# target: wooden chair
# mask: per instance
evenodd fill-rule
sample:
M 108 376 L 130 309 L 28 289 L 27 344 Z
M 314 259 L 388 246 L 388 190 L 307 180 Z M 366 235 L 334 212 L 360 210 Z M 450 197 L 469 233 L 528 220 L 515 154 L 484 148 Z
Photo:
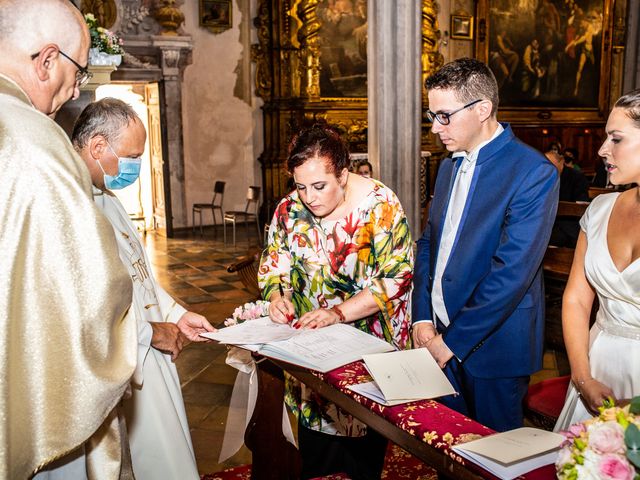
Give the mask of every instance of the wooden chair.
M 245 287 L 255 299 L 259 299 L 262 296 L 258 284 L 258 276 L 257 278 L 260 252 L 258 251 L 250 251 L 247 255 L 239 258 L 237 262 L 232 264 L 227 267 L 227 271 L 230 273 L 237 273 L 241 281 Z
M 192 230 L 195 234 L 195 214 L 199 213 L 199 224 L 201 237 L 203 234 L 202 210 L 211 210 L 213 219 L 214 227 L 217 226 L 216 210 L 220 211 L 221 219 L 223 216 L 223 199 L 226 182 L 222 181 L 216 181 L 214 185 L 214 191 L 212 199 L 210 203 L 194 203 L 192 209 Z
M 223 219 L 224 243 L 226 244 L 226 227 L 227 223 L 231 223 L 233 227 L 233 245 L 236 246 L 236 223 L 241 222 L 245 223 L 247 231 L 247 239 L 249 239 L 249 222 L 255 222 L 258 236 L 258 242 L 261 242 L 261 234 L 258 217 L 258 213 L 261 187 L 255 186 L 250 186 L 247 192 L 246 200 L 246 205 L 244 211 L 228 211 L 224 212 Z

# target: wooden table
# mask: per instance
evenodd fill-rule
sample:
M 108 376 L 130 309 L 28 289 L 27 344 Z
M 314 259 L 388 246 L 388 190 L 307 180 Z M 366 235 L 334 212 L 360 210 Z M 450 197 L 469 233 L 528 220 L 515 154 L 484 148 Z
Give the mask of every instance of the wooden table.
M 300 460 L 297 450 L 282 435 L 283 370 L 288 373 L 398 445 L 437 470 L 441 477 L 462 480 L 470 479 L 495 478 L 474 464 L 468 463 L 447 448 L 443 448 L 442 440 L 432 445 L 418 437 L 418 431 L 408 431 L 406 423 L 402 429 L 383 415 L 401 407 L 383 407 L 339 386 L 331 375 L 339 369 L 322 376 L 303 368 L 278 361 L 258 358 L 258 398 L 254 414 L 245 433 L 245 443 L 253 452 L 252 479 L 260 480 L 265 479 L 282 480 L 299 478 Z M 481 434 L 486 435 L 493 431 L 474 421 L 435 402 L 426 400 L 412 404 L 418 406 L 422 404 L 437 408 L 441 419 L 443 415 L 449 416 L 457 429 Z M 554 466 L 548 466 L 521 477 L 532 480 L 543 480 L 555 478 Z M 357 361 L 351 366 L 364 372 L 364 367 Z M 422 430 L 433 427 L 422 423 Z

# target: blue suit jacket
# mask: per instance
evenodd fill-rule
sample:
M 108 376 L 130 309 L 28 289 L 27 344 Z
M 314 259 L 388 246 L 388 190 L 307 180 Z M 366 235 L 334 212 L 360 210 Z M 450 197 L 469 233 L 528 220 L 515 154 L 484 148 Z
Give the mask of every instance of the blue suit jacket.
M 506 123 L 505 131 L 480 150 L 467 200 L 450 256 L 442 277 L 444 299 L 450 323 L 443 333 L 444 341 L 473 376 L 485 378 L 511 377 L 528 375 L 540 369 L 542 363 L 544 320 L 544 294 L 541 265 L 557 209 L 559 181 L 556 169 L 542 154 L 519 141 Z M 413 307 L 413 321 L 432 319 L 431 292 L 437 254 L 448 203 L 456 172 L 456 163 L 446 158 L 439 169 L 427 226 L 418 244 L 414 278 Z

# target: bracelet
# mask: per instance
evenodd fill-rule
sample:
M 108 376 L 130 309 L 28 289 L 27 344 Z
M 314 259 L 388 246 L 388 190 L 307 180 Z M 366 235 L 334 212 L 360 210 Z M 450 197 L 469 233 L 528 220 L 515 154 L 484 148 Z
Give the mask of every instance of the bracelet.
M 584 380 L 579 380 L 573 383 L 576 385 L 576 389 L 579 397 L 580 396 L 582 395 L 581 389 L 585 384 L 585 383 L 594 379 L 595 378 L 591 377 Z
M 334 306 L 329 309 L 330 310 L 336 313 L 339 317 L 339 323 L 346 323 L 346 318 L 345 316 L 338 306 Z

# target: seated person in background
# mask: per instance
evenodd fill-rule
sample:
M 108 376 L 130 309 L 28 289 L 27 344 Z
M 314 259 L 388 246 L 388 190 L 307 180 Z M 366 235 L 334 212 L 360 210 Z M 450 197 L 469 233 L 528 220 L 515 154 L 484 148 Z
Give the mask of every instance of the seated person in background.
M 258 276 L 263 297 L 271 302 L 269 313 L 273 322 L 286 323 L 297 317 L 296 328 L 320 328 L 338 323 L 344 323 L 383 339 L 400 349 L 410 348 L 409 329 L 409 305 L 413 264 L 412 241 L 404 211 L 396 195 L 380 182 L 348 172 L 349 156 L 346 143 L 333 128 L 325 124 L 316 124 L 296 134 L 290 143 L 287 168 L 294 178 L 297 190 L 290 193 L 278 204 L 270 227 L 268 245 L 263 254 Z M 387 441 L 373 430 L 302 385 L 289 380 L 287 384 L 286 402 L 299 419 L 298 438 L 302 464 L 301 478 L 306 479 L 342 472 L 359 479 L 380 479 Z M 284 286 L 284 297 L 279 293 Z
M 127 269 L 133 282 L 133 306 L 138 326 L 138 362 L 132 381 L 132 397 L 123 400 L 127 424 L 134 475 L 139 480 L 166 479 L 199 479 L 177 372 L 173 362 L 180 352 L 186 339 L 193 341 L 207 341 L 198 334 L 215 330 L 203 316 L 185 310 L 156 282 L 137 231 L 120 202 L 110 189 L 121 189 L 135 182 L 138 177 L 145 144 L 146 134 L 143 124 L 131 107 L 118 99 L 106 98 L 86 106 L 75 124 L 72 136 L 72 143 L 86 164 L 93 184 L 94 202 L 112 224 L 118 246 L 120 259 Z
M 364 160 L 364 161 L 360 162 L 356 169 L 357 174 L 367 178 L 371 178 L 372 176 L 372 166 L 368 161 Z
M 578 153 L 577 149 L 571 147 L 567 147 L 564 151 L 563 156 L 564 158 L 564 162 L 566 166 L 578 171 L 581 172 L 582 170 L 578 163 Z
M 587 202 L 589 199 L 588 191 L 589 185 L 587 179 L 581 172 L 567 166 L 564 161 L 562 155 L 550 149 L 544 154 L 558 170 L 560 175 L 560 183 L 559 200 L 572 202 L 581 201 Z M 558 216 L 555 220 L 549 244 L 561 247 L 575 248 L 580 228 L 577 218 Z
M 576 249 L 569 279 L 563 297 L 562 320 L 565 343 L 571 368 L 571 385 L 562 411 L 555 426 L 556 430 L 568 428 L 571 424 L 590 418 L 607 398 L 626 400 L 640 394 L 640 294 L 638 286 L 640 275 L 640 224 L 637 220 L 640 216 L 640 189 L 638 187 L 625 191 L 598 195 L 592 202 L 580 222 L 582 228 Z M 610 114 L 606 126 L 607 137 L 598 153 L 606 159 L 611 183 L 617 186 L 640 181 L 640 89 L 619 98 Z M 590 315 L 596 293 L 599 301 L 596 323 L 589 329 Z

